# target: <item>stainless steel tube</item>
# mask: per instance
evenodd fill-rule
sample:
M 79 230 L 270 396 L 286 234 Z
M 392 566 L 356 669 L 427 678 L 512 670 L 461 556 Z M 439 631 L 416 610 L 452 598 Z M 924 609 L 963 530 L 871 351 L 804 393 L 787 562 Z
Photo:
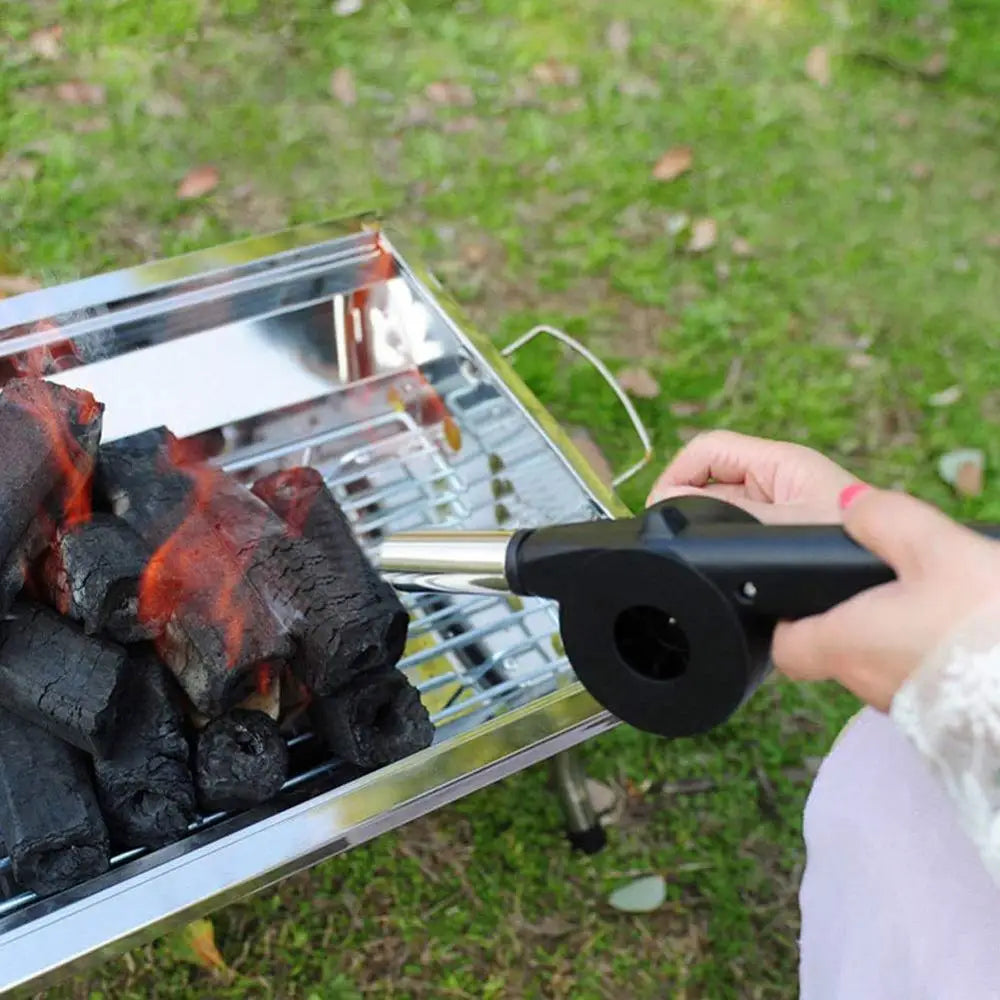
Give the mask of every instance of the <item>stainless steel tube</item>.
M 442 530 L 403 533 L 387 538 L 382 544 L 378 560 L 380 570 L 387 581 L 400 590 L 469 594 L 474 593 L 508 593 L 510 589 L 505 572 L 507 549 L 514 531 L 454 531 Z

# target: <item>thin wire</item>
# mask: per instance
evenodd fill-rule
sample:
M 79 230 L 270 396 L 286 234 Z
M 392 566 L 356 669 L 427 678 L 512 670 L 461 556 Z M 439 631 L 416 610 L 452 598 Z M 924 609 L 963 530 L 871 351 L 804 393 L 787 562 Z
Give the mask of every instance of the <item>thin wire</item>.
M 630 479 L 645 467 L 652 460 L 653 448 L 649 433 L 628 395 L 604 362 L 581 343 L 560 329 L 547 324 L 541 324 L 533 327 L 499 352 L 505 357 L 510 357 L 538 335 L 544 333 L 551 336 L 585 358 L 598 372 L 615 393 L 629 417 L 644 450 L 643 458 L 613 479 L 612 486 L 617 487 Z

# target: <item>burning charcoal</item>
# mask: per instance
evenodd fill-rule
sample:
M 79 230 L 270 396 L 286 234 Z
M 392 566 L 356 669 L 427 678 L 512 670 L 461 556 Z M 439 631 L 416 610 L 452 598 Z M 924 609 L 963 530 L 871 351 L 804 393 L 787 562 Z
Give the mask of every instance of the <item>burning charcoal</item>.
M 127 522 L 146 543 L 156 549 L 165 543 L 191 512 L 194 501 L 194 485 L 191 478 L 170 462 L 167 449 L 175 438 L 162 426 L 101 446 L 98 467 L 98 484 L 110 503 L 115 514 Z
M 113 645 L 87 636 L 77 626 L 44 607 L 22 603 L 15 604 L 8 619 L 0 624 L 0 704 L 69 743 L 96 756 L 104 756 L 110 751 L 116 729 L 126 667 L 125 652 Z
M 393 668 L 402 656 L 408 629 L 408 615 L 391 587 L 383 581 L 362 550 L 342 510 L 327 489 L 321 475 L 310 467 L 281 471 L 256 482 L 253 491 L 284 521 L 292 538 L 308 543 L 298 548 L 301 558 L 309 563 L 309 580 L 316 580 L 298 596 L 303 621 L 296 633 L 302 649 L 297 664 L 306 687 L 320 695 L 331 694 L 357 673 Z M 322 561 L 312 563 L 317 554 Z M 300 579 L 298 567 L 292 571 Z
M 271 668 L 266 664 L 259 668 L 255 691 L 240 703 L 239 709 L 259 711 L 267 715 L 275 721 L 279 721 L 282 702 L 282 692 L 281 675 L 279 671 Z
M 221 541 L 208 506 L 208 492 L 216 474 L 212 469 L 188 470 L 173 462 L 176 439 L 162 427 L 104 447 L 101 451 L 99 480 L 115 511 L 154 551 L 140 585 L 139 616 L 143 623 L 166 622 L 156 648 L 198 710 L 212 717 L 232 708 L 253 691 L 258 667 L 265 663 L 280 663 L 292 655 L 291 637 L 246 577 L 245 569 Z
M 434 727 L 417 691 L 399 671 L 391 670 L 376 676 L 362 676 L 335 694 L 318 700 L 311 706 L 311 715 L 316 728 L 333 753 L 361 767 L 370 768 L 394 762 L 429 746 L 433 741 Z
M 42 895 L 58 892 L 102 873 L 109 868 L 109 837 L 95 795 L 84 755 L 49 733 L 5 710 L 0 708 L 0 826 L 12 857 L 14 879 L 22 887 Z
M 289 762 L 287 747 L 276 722 L 262 712 L 236 709 L 212 721 L 198 736 L 195 760 L 195 773 L 199 799 L 204 809 L 212 811 L 235 811 L 263 803 L 276 795 L 287 778 Z
M 162 846 L 184 835 L 196 814 L 194 782 L 189 765 L 190 750 L 183 729 L 183 718 L 172 680 L 153 654 L 144 651 L 131 659 L 123 700 L 123 721 L 111 756 L 94 761 L 97 793 L 102 811 L 114 842 L 125 848 Z
M 31 524 L 39 514 L 47 513 L 57 519 L 82 520 L 90 513 L 90 488 L 96 451 L 100 437 L 103 409 L 88 392 L 71 390 L 35 379 L 18 379 L 7 383 L 0 395 L 0 443 L 3 449 L 3 459 L 0 463 L 0 565 L 4 565 L 22 542 Z M 50 509 L 57 500 L 59 510 Z
M 151 639 L 162 632 L 165 622 L 148 617 L 144 621 L 139 619 L 139 595 L 140 581 L 150 556 L 148 548 L 124 522 L 111 515 L 97 514 L 88 521 L 59 531 L 37 575 L 46 598 L 60 613 L 82 623 L 87 634 L 103 633 L 119 642 L 129 644 Z

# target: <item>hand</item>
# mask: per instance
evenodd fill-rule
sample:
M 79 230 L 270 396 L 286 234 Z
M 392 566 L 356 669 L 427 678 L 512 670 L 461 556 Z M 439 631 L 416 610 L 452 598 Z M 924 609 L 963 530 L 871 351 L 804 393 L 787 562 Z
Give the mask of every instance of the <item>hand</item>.
M 838 523 L 842 520 L 837 498 L 845 488 L 859 482 L 855 477 L 821 454 L 804 446 L 752 437 L 734 432 L 718 430 L 697 436 L 676 456 L 658 480 L 649 497 L 649 503 L 684 495 L 708 495 L 741 507 L 764 523 Z
M 921 501 L 902 494 L 865 489 L 855 495 L 844 515 L 844 529 L 859 543 L 891 565 L 898 579 L 858 595 L 820 615 L 777 626 L 771 655 L 778 670 L 797 680 L 836 680 L 870 705 L 887 712 L 897 690 L 916 668 L 979 612 L 995 612 L 995 622 L 988 623 L 1000 640 L 1000 543 L 984 538 Z

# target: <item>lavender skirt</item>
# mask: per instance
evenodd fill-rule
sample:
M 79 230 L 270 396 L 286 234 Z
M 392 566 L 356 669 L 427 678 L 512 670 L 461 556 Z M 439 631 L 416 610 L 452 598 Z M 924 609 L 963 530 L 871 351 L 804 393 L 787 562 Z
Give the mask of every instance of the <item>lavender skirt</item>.
M 867 708 L 849 724 L 820 768 L 806 806 L 804 821 L 807 863 L 800 891 L 801 921 L 800 1000 L 1000 1000 L 1000 893 L 957 821 L 954 808 L 918 754 L 885 715 Z

